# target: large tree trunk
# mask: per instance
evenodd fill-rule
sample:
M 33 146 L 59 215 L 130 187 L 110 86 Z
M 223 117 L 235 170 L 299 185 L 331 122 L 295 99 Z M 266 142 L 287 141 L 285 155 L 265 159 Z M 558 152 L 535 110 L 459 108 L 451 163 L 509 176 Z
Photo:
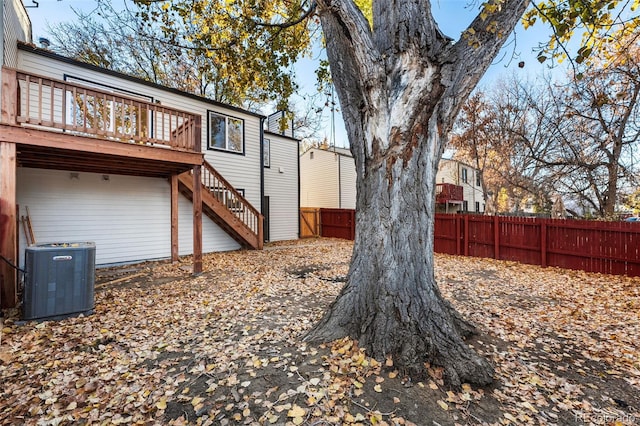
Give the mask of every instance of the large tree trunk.
M 379 358 L 392 355 L 396 364 L 413 376 L 423 374 L 426 361 L 444 367 L 449 382 L 456 385 L 466 382 L 484 385 L 491 382 L 493 370 L 487 361 L 470 350 L 463 340 L 472 330 L 442 297 L 435 280 L 433 263 L 434 188 L 439 154 L 427 149 L 436 143 L 416 145 L 410 158 L 391 158 L 374 169 L 368 169 L 366 175 L 359 176 L 356 223 L 356 236 L 352 261 L 347 284 L 320 323 L 307 336 L 308 340 L 329 341 L 347 335 L 358 339 L 361 346 L 367 348 L 370 355 Z M 430 137 L 438 137 L 434 128 Z
M 487 17 L 479 15 L 470 25 L 472 37 L 454 42 L 442 34 L 432 18 L 430 0 L 373 0 L 373 30 L 351 0 L 317 0 L 332 75 L 340 101 L 357 172 L 357 189 L 356 240 L 347 284 L 320 322 L 305 338 L 311 341 L 328 341 L 347 336 L 353 337 L 375 358 L 393 357 L 395 363 L 411 375 L 422 374 L 426 361 L 443 367 L 448 380 L 453 386 L 466 382 L 483 385 L 492 382 L 493 369 L 487 360 L 480 357 L 462 340 L 474 330 L 442 297 L 434 278 L 433 237 L 435 190 L 435 176 L 446 138 L 459 109 L 475 86 L 526 7 L 528 0 L 505 0 L 498 9 L 484 10 L 503 30 L 500 34 L 487 28 Z

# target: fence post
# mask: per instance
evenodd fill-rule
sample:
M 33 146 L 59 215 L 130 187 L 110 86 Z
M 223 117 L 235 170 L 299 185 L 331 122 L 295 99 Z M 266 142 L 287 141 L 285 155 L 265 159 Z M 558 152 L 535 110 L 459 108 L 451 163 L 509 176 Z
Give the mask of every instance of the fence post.
M 460 255 L 461 253 L 461 241 L 462 237 L 461 232 L 461 221 L 459 216 L 455 214 L 454 219 L 455 228 L 456 244 L 456 255 Z
M 498 260 L 500 259 L 500 245 L 499 224 L 499 216 L 495 215 L 497 216 L 494 216 L 494 258 Z
M 469 232 L 469 217 L 468 215 L 464 215 L 464 229 L 463 244 L 464 244 L 463 248 L 464 256 L 469 256 L 469 245 L 470 241 Z
M 541 224 L 541 266 L 543 267 L 547 267 L 547 246 L 546 248 L 547 242 L 547 225 L 545 220 Z

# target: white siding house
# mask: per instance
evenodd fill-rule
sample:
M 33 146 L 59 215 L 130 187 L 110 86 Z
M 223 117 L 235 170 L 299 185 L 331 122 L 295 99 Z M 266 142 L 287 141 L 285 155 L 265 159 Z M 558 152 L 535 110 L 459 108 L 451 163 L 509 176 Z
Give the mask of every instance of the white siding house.
M 92 241 L 96 243 L 96 261 L 97 265 L 162 258 L 168 258 L 171 249 L 167 227 L 170 219 L 169 186 L 166 180 L 130 176 L 67 172 L 20 168 L 17 184 L 17 200 L 21 209 L 29 207 L 37 242 L 51 242 L 75 240 Z M 116 92 L 151 100 L 162 105 L 202 115 L 202 151 L 206 160 L 214 166 L 256 209 L 260 210 L 262 193 L 261 158 L 262 116 L 89 65 L 55 55 L 47 51 L 19 44 L 18 68 L 43 76 L 67 81 L 80 82 L 99 89 L 109 88 Z M 206 218 L 203 222 L 203 251 L 207 252 L 236 249 L 241 247 L 215 224 Z M 241 128 L 242 134 L 237 146 L 219 148 L 214 145 L 212 125 L 222 117 Z M 180 255 L 191 253 L 192 218 L 188 200 L 182 199 L 179 229 Z M 21 231 L 21 247 L 27 244 Z
M 331 149 L 311 148 L 300 157 L 301 207 L 320 208 L 332 208 L 355 209 L 356 201 L 356 173 L 354 160 L 349 150 L 339 148 Z M 455 160 L 441 159 L 436 177 L 436 184 L 444 183 L 460 186 L 463 190 L 463 198 L 462 203 L 455 207 L 460 212 L 484 212 L 485 206 L 479 171 L 468 165 Z
M 442 159 L 439 165 L 439 169 L 436 176 L 436 183 L 447 183 L 457 185 L 463 187 L 463 202 L 458 212 L 468 212 L 483 213 L 485 209 L 485 199 L 482 187 L 481 177 L 479 172 L 480 171 L 469 165 L 456 160 L 448 159 Z
M 23 31 L 8 40 L 6 34 L 15 32 L 14 19 L 3 27 L 5 56 L 9 55 L 12 67 L 36 75 L 80 85 L 199 115 L 201 119 L 201 151 L 208 162 L 259 211 L 266 196 L 269 201 L 269 241 L 298 238 L 298 144 L 296 139 L 274 134 L 270 136 L 270 168 L 262 168 L 263 116 L 244 110 L 70 59 L 16 40 L 30 40 Z M 76 241 L 91 241 L 96 243 L 96 264 L 100 265 L 166 258 L 171 256 L 171 186 L 166 179 L 131 175 L 95 173 L 70 169 L 50 169 L 22 167 L 18 163 L 16 185 L 17 217 L 25 216 L 28 208 L 37 243 Z M 212 220 L 203 215 L 202 247 L 204 252 L 239 249 L 240 245 Z M 178 237 L 180 255 L 191 254 L 193 249 L 193 212 L 189 199 L 180 196 L 178 207 L 179 216 Z M 20 227 L 18 231 L 19 247 L 24 248 L 27 244 L 24 230 Z M 0 2 L 5 12 L 16 0 Z M 20 264 L 24 263 L 24 251 L 20 250 Z M 226 137 L 219 137 L 221 128 L 226 130 Z
M 300 156 L 300 207 L 327 208 L 355 209 L 356 203 L 356 173 L 354 160 L 349 150 L 341 148 L 324 149 L 318 148 L 311 148 Z
M 276 241 L 297 239 L 299 234 L 299 171 L 298 140 L 270 132 L 265 132 L 264 137 L 264 192 L 263 213 L 266 219 L 264 232 L 265 240 Z

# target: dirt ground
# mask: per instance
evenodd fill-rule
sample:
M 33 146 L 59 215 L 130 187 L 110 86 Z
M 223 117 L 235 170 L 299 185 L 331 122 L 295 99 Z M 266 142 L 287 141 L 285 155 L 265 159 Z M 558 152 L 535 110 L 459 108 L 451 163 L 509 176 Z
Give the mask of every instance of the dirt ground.
M 319 239 L 271 244 L 262 252 L 243 251 L 205 255 L 204 274 L 192 278 L 189 257 L 177 264 L 155 262 L 97 270 L 94 315 L 18 325 L 16 312 L 6 312 L 0 343 L 0 424 L 56 425 L 61 424 L 352 425 L 640 425 L 640 279 L 602 275 L 482 259 L 436 255 L 436 275 L 443 293 L 481 332 L 468 343 L 493 362 L 496 368 L 495 385 L 480 390 L 466 385 L 456 391 L 444 386 L 441 370 L 432 365 L 429 378 L 418 383 L 400 375 L 390 360 L 372 360 L 351 340 L 345 339 L 319 346 L 306 345 L 300 337 L 317 321 L 344 284 L 353 244 L 342 240 Z

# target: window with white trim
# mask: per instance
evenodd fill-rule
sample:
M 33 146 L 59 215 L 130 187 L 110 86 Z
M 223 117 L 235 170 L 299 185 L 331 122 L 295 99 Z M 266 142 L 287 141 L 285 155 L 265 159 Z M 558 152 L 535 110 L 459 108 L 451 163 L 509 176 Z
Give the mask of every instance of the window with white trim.
M 208 112 L 208 149 L 222 150 L 242 154 L 244 153 L 244 120 L 219 114 L 211 111 Z
M 270 139 L 265 138 L 264 140 L 263 138 L 263 167 L 268 168 L 270 168 Z

